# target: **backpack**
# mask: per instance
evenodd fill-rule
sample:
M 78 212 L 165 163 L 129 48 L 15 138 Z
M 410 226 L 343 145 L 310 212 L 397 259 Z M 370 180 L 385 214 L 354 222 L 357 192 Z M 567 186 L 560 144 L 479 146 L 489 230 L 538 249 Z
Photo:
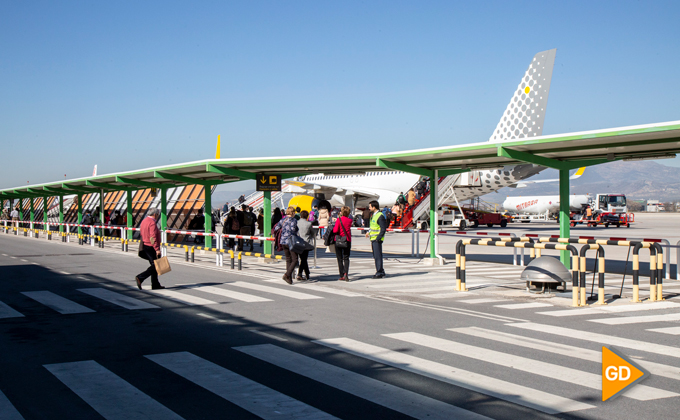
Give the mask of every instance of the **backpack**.
M 237 217 L 233 217 L 231 227 L 232 231 L 236 231 L 236 232 L 240 231 L 240 224 Z
M 253 225 L 253 219 L 251 213 L 247 212 L 244 212 L 243 216 L 244 220 L 244 225 L 249 227 Z

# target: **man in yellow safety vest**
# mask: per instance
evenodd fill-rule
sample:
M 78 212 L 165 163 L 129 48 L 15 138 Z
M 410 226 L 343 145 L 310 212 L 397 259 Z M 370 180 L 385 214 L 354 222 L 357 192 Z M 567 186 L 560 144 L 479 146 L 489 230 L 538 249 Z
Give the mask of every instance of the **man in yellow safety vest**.
M 369 209 L 372 214 L 370 221 L 369 231 L 365 236 L 370 238 L 371 241 L 373 257 L 375 261 L 376 273 L 373 277 L 374 279 L 383 278 L 386 276 L 383 266 L 382 247 L 387 226 L 387 222 L 380 209 L 378 201 L 374 200 L 369 203 Z

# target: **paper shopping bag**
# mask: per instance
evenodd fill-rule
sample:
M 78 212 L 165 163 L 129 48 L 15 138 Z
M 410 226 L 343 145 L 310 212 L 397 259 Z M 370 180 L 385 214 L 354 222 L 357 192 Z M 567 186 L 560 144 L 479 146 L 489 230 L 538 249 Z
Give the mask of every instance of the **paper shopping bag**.
M 167 257 L 165 256 L 154 260 L 154 264 L 158 275 L 162 275 L 171 271 L 171 268 Z

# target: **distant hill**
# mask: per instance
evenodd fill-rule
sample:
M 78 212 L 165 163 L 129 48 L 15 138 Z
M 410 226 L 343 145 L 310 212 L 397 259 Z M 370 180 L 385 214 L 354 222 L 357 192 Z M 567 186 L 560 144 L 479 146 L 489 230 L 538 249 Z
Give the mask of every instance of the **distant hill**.
M 623 193 L 628 199 L 637 200 L 657 199 L 663 202 L 676 201 L 680 200 L 680 168 L 666 166 L 653 161 L 618 161 L 586 168 L 585 172 L 580 178 L 571 181 L 571 194 Z M 485 196 L 482 200 L 500 203 L 508 196 L 555 195 L 559 193 L 559 182 L 530 185 L 524 188 L 504 188 L 495 193 Z M 531 179 L 555 179 L 559 177 L 557 171 L 549 169 Z

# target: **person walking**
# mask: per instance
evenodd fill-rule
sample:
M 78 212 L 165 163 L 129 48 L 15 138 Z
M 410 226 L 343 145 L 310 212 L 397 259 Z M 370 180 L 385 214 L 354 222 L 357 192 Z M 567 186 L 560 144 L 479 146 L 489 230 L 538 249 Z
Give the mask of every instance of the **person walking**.
M 292 285 L 292 277 L 293 271 L 298 261 L 298 256 L 288 245 L 290 236 L 297 235 L 299 230 L 298 226 L 298 222 L 295 218 L 295 208 L 291 206 L 286 209 L 286 217 L 276 224 L 274 228 L 274 232 L 281 231 L 280 242 L 283 248 L 284 253 L 286 257 L 286 271 L 283 276 L 283 280 Z
M 226 235 L 240 235 L 240 223 L 238 219 L 235 207 L 231 207 L 224 224 L 222 233 Z M 228 238 L 228 247 L 233 250 L 235 243 L 235 238 Z
M 351 234 L 352 218 L 349 217 L 350 213 L 350 208 L 347 206 L 343 206 L 340 211 L 340 215 L 334 224 L 332 232 L 335 236 L 335 244 L 336 256 L 338 263 L 338 267 L 340 275 L 339 281 L 349 281 L 348 274 L 350 262 Z M 345 237 L 347 240 L 347 247 L 342 247 L 338 246 L 338 237 Z
M 141 285 L 150 275 L 151 279 L 152 290 L 163 289 L 166 287 L 160 285 L 157 272 L 155 266 L 154 261 L 161 256 L 160 245 L 160 240 L 161 236 L 157 223 L 160 213 L 160 209 L 156 208 L 149 210 L 148 215 L 142 222 L 140 226 L 140 230 L 142 243 L 142 248 L 139 252 L 140 257 L 148 260 L 150 266 L 143 272 L 137 275 L 135 279 L 138 289 L 142 289 Z
M 415 204 L 416 198 L 416 194 L 412 187 L 407 193 L 407 198 L 408 206 L 411 207 Z
M 310 214 L 305 210 L 300 211 L 300 219 L 297 223 L 299 229 L 298 234 L 304 241 L 313 247 L 314 245 L 314 235 L 312 222 L 308 221 Z M 303 280 L 310 280 L 310 271 L 308 263 L 309 249 L 306 249 L 299 255 L 300 259 L 300 265 L 296 279 L 300 281 Z M 302 277 L 301 273 L 305 273 L 305 278 Z
M 328 227 L 330 219 L 330 214 L 327 208 L 325 207 L 320 207 L 319 212 L 318 225 L 319 223 L 319 232 L 322 237 L 325 235 L 327 227 Z
M 272 218 L 271 221 L 271 226 L 275 226 L 281 221 L 283 217 L 282 212 L 280 208 L 276 207 L 273 212 Z
M 386 276 L 383 265 L 382 246 L 387 226 L 386 220 L 383 214 L 379 209 L 379 203 L 374 200 L 369 203 L 369 208 L 372 212 L 372 216 L 370 222 L 370 230 L 366 235 L 371 241 L 372 251 L 376 269 L 376 273 L 373 277 L 374 279 L 383 278 Z
M 19 212 L 17 207 L 16 207 L 11 211 L 10 215 L 11 219 L 14 223 L 13 223 L 18 230 L 19 226 Z

